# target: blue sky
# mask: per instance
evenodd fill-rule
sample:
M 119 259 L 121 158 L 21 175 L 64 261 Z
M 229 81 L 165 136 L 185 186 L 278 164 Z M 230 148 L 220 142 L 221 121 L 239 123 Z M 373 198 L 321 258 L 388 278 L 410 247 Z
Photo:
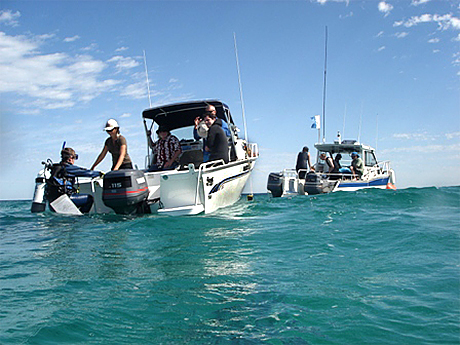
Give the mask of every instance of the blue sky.
M 396 172 L 397 188 L 454 185 L 460 185 L 460 2 L 427 0 L 382 1 L 334 0 L 277 1 L 228 1 L 1 1 L 0 17 L 0 199 L 32 198 L 35 175 L 45 159 L 59 160 L 59 152 L 64 140 L 79 153 L 78 165 L 89 167 L 94 162 L 107 136 L 101 129 L 108 118 L 117 119 L 128 142 L 128 150 L 135 163 L 142 169 L 147 148 L 140 112 L 149 106 L 142 54 L 146 51 L 153 105 L 189 100 L 216 98 L 228 103 L 238 124 L 242 127 L 241 111 L 233 39 L 236 32 L 249 139 L 259 144 L 261 156 L 253 176 L 254 192 L 265 192 L 268 173 L 294 167 L 297 153 L 305 144 L 313 149 L 318 133 L 310 128 L 312 116 L 322 113 L 322 101 L 325 27 L 328 26 L 328 53 L 326 119 L 326 140 L 332 141 L 339 129 L 345 138 L 360 138 L 362 142 L 378 148 L 378 159 L 391 161 Z M 107 158 L 98 168 L 109 171 L 111 159 Z

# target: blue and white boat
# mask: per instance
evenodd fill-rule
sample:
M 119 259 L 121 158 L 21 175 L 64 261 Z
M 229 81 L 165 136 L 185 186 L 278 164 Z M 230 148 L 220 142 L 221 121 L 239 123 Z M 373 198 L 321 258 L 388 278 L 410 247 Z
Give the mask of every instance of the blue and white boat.
M 318 143 L 314 145 L 318 152 L 316 163 L 311 171 L 303 170 L 296 171 L 293 169 L 286 169 L 278 173 L 270 173 L 268 180 L 267 187 L 268 191 L 275 197 L 279 197 L 293 195 L 311 195 L 327 193 L 339 191 L 354 191 L 367 188 L 390 189 L 396 189 L 395 184 L 395 172 L 391 169 L 389 161 L 378 161 L 376 156 L 375 149 L 370 146 L 362 144 L 354 140 L 347 140 L 341 141 L 339 136 L 339 139 L 332 143 Z M 334 161 L 336 162 L 337 155 L 341 155 L 340 165 L 345 168 L 351 165 L 352 161 L 350 155 L 355 151 L 363 161 L 364 165 L 364 171 L 361 177 L 345 169 L 341 169 L 341 171 L 329 171 L 326 161 L 320 158 L 320 154 L 324 153 Z M 305 176 L 301 179 L 299 176 Z

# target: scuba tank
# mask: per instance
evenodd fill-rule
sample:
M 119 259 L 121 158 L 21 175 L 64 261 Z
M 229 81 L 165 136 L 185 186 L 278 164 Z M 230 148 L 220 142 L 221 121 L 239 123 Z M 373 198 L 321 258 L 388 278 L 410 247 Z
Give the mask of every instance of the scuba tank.
M 32 213 L 44 212 L 46 207 L 45 190 L 46 183 L 45 176 L 45 171 L 41 170 L 38 174 L 35 180 L 35 188 L 34 193 L 31 210 Z

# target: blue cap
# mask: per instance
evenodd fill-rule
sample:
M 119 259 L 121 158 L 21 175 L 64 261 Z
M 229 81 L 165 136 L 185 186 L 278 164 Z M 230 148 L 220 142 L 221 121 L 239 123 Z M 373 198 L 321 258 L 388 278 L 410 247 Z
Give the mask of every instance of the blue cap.
M 351 156 L 355 156 L 354 155 L 359 157 L 359 154 L 357 152 L 353 152 L 352 151 Z

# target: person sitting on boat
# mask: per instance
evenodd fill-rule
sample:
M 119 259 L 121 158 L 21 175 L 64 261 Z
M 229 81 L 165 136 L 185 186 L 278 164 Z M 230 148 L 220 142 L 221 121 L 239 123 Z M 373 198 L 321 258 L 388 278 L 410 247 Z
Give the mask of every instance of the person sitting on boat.
M 330 172 L 330 179 L 335 180 L 340 179 L 341 175 L 341 171 L 340 171 L 342 168 L 340 162 L 342 156 L 339 152 L 335 157 L 333 163 L 334 167 L 333 168 Z
M 222 120 L 216 117 L 216 114 L 212 112 L 209 112 L 205 114 L 204 120 L 209 129 L 208 134 L 206 139 L 206 143 L 205 150 L 210 153 L 209 161 L 222 159 L 225 163 L 229 163 L 229 145 L 227 137 L 222 127 Z
M 350 167 L 351 173 L 352 171 L 353 176 L 356 176 L 360 180 L 364 172 L 364 164 L 362 160 L 357 152 L 352 152 L 351 154 L 352 162 Z
M 78 157 L 73 148 L 67 147 L 61 150 L 61 161 L 60 163 L 63 167 L 68 176 L 75 177 L 88 177 L 92 178 L 101 176 L 103 173 L 99 171 L 96 171 L 84 168 L 74 165 L 75 161 Z
M 105 141 L 104 146 L 101 152 L 92 166 L 91 169 L 92 170 L 104 159 L 109 151 L 112 155 L 112 170 L 127 169 L 133 169 L 133 165 L 127 150 L 127 142 L 124 136 L 120 135 L 120 128 L 116 120 L 109 118 L 104 129 L 110 137 Z
M 331 173 L 334 169 L 334 163 L 331 157 L 327 157 L 326 153 L 324 152 L 323 151 L 320 155 L 320 158 L 326 162 L 326 167 L 325 171 L 322 172 L 326 173 Z
M 309 149 L 306 145 L 305 147 L 303 147 L 302 151 L 298 153 L 296 165 L 296 170 L 299 175 L 299 179 L 304 179 L 307 172 L 307 170 L 311 169 L 311 163 Z M 305 171 L 301 171 L 299 174 L 299 170 L 303 170 Z
M 176 168 L 179 164 L 178 158 L 182 152 L 179 140 L 177 137 L 171 134 L 167 126 L 161 124 L 156 132 L 157 132 L 159 138 L 154 144 L 153 151 L 156 157 L 156 163 L 150 167 L 149 171 L 172 170 Z

